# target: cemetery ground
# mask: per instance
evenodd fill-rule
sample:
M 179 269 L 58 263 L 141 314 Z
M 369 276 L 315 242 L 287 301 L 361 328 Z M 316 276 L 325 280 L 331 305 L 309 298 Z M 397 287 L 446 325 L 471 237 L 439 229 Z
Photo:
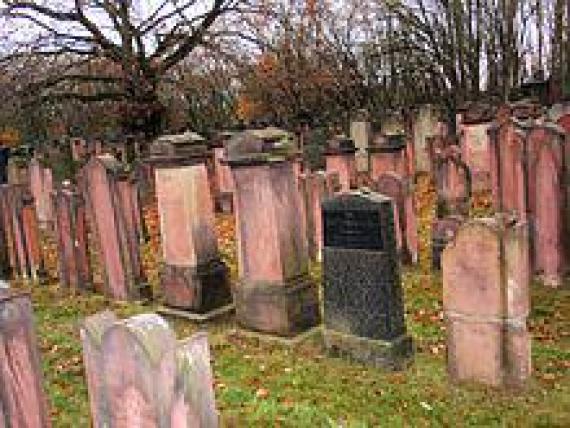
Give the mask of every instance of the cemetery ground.
M 180 338 L 200 329 L 207 329 L 212 349 L 217 405 L 222 417 L 222 426 L 360 427 L 373 426 L 567 426 L 570 422 L 570 289 L 568 285 L 556 290 L 533 283 L 530 323 L 532 338 L 533 376 L 527 388 L 521 391 L 501 391 L 474 385 L 454 385 L 448 381 L 445 365 L 445 333 L 441 297 L 441 277 L 430 272 L 429 227 L 434 209 L 434 193 L 427 180 L 420 180 L 416 194 L 420 217 L 421 260 L 417 267 L 405 269 L 403 274 L 407 324 L 416 344 L 415 362 L 408 370 L 393 373 L 366 367 L 326 356 L 317 342 L 309 341 L 295 348 L 289 348 L 237 334 L 235 323 L 231 317 L 200 326 L 180 319 L 168 318 Z M 123 317 L 154 310 L 154 306 L 143 303 L 117 303 L 95 294 L 66 296 L 57 287 L 57 279 L 52 279 L 44 286 L 33 286 L 32 294 L 46 386 L 54 427 L 89 427 L 89 407 L 78 329 L 79 323 L 87 316 L 108 308 Z M 146 271 L 152 284 L 157 284 L 158 250 L 156 212 L 147 212 L 151 239 L 144 250 Z M 218 218 L 220 246 L 234 277 L 236 268 L 232 219 L 226 216 Z M 483 199 L 475 204 L 474 214 L 484 213 L 488 203 Z M 314 265 L 312 273 L 317 281 L 320 276 L 319 267 Z M 48 258 L 48 270 L 55 276 L 55 266 Z M 48 255 L 55 251 L 46 243 Z

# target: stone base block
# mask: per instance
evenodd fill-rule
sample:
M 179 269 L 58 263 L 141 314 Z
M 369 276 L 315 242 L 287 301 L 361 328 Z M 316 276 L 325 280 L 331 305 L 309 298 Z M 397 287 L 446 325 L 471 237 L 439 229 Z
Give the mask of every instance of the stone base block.
M 447 344 L 447 362 L 449 376 L 455 381 L 472 381 L 496 387 L 505 386 L 522 386 L 531 373 L 531 353 L 530 337 L 523 322 L 515 323 L 507 321 L 479 321 L 462 319 L 450 320 L 448 315 L 447 328 L 448 335 Z
M 319 324 L 320 318 L 317 287 L 306 277 L 302 277 L 293 282 L 284 284 L 280 283 L 257 283 L 253 284 L 242 282 L 235 287 L 233 291 L 238 323 L 244 328 L 260 332 L 290 337 L 305 331 Z
M 231 291 L 228 279 L 228 270 L 224 263 L 219 260 L 215 260 L 197 267 L 188 267 L 168 265 L 163 266 L 161 274 L 161 287 L 168 306 L 202 314 L 227 305 L 231 303 Z
M 231 214 L 233 211 L 233 193 L 223 192 L 225 193 L 219 193 L 216 197 L 215 203 L 217 212 L 227 214 Z
M 403 335 L 390 341 L 375 340 L 341 333 L 325 328 L 323 334 L 325 347 L 330 355 L 343 358 L 362 363 L 369 366 L 391 370 L 402 370 L 409 366 L 413 361 L 414 349 L 413 339 L 407 335 Z

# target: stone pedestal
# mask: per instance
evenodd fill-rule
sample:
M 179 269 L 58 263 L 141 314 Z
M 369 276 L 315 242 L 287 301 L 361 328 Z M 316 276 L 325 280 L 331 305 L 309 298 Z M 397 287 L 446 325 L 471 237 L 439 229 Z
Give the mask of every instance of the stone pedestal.
M 470 221 L 460 227 L 454 239 L 443 252 L 443 301 L 447 327 L 448 372 L 452 379 L 458 381 L 473 381 L 494 386 L 522 386 L 529 377 L 531 372 L 531 360 L 530 339 L 526 326 L 530 306 L 529 295 L 530 274 L 529 267 L 528 229 L 526 223 L 516 223 L 504 217 L 497 217 Z
M 163 260 L 164 265 L 161 274 L 161 285 L 167 305 L 203 314 L 231 303 L 231 296 L 227 268 L 220 259 L 215 232 L 214 211 L 205 164 L 201 163 L 188 164 L 181 161 L 174 161 L 170 164 L 163 164 L 155 168 L 157 196 L 161 228 Z
M 47 405 L 42 384 L 42 375 L 37 344 L 37 340 L 34 329 L 32 307 L 28 296 L 0 288 L 0 426 L 5 427 L 46 428 L 51 426 Z
M 60 189 L 53 194 L 53 205 L 55 212 L 55 226 L 57 235 L 59 274 L 59 281 L 62 287 L 73 292 L 79 292 L 91 289 L 92 280 L 87 247 L 87 230 L 85 204 L 80 194 L 74 189 L 70 183 L 64 183 Z
M 132 226 L 132 211 L 128 208 L 129 192 L 118 188 L 126 185 L 118 183 L 125 178 L 125 172 L 123 166 L 112 155 L 104 155 L 91 158 L 83 170 L 84 190 L 84 195 L 87 205 L 90 228 L 95 235 L 105 276 L 105 293 L 114 299 L 124 300 L 141 298 L 149 295 L 149 290 L 145 280 L 141 275 L 140 257 L 138 253 L 138 240 Z
M 351 187 L 351 183 L 356 175 L 356 166 L 355 155 L 356 151 L 353 141 L 342 136 L 338 136 L 329 141 L 325 154 L 326 170 L 327 173 L 334 173 L 338 174 L 341 191 L 346 192 L 350 191 Z
M 252 137 L 245 136 L 243 141 L 236 142 L 236 153 L 230 152 L 228 161 L 231 168 L 235 186 L 236 231 L 238 243 L 239 282 L 234 289 L 234 297 L 238 322 L 247 329 L 284 336 L 291 336 L 315 326 L 319 321 L 317 286 L 309 281 L 308 272 L 309 258 L 302 214 L 301 200 L 291 163 L 283 160 L 271 160 L 260 152 L 262 145 Z M 237 146 L 244 150 L 238 153 Z
M 145 314 L 119 321 L 111 312 L 104 312 L 87 318 L 81 329 L 81 335 L 93 425 L 97 427 L 114 427 L 118 428 L 143 427 L 151 428 L 170 427 L 174 428 L 185 427 L 214 428 L 218 426 L 218 414 L 216 410 L 209 348 L 206 333 L 198 333 L 183 341 L 177 342 L 173 331 L 159 315 Z
M 392 200 L 379 194 L 350 193 L 338 196 L 323 202 L 324 228 L 324 335 L 326 348 L 334 355 L 344 356 L 369 365 L 392 369 L 402 369 L 408 365 L 413 354 L 413 340 L 407 335 L 404 318 L 404 308 L 395 235 Z

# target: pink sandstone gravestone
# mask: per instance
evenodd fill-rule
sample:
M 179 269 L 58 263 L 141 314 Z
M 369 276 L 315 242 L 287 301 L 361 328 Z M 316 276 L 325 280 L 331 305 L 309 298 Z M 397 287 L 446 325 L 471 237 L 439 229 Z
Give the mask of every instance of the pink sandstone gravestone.
M 21 195 L 22 201 L 21 220 L 24 234 L 26 257 L 27 258 L 28 270 L 33 281 L 39 280 L 42 273 L 42 264 L 43 262 L 41 248 L 38 223 L 33 196 L 27 192 Z
M 247 329 L 284 336 L 291 336 L 315 326 L 319 320 L 317 289 L 308 277 L 308 249 L 302 214 L 302 204 L 291 163 L 263 152 L 262 140 L 247 132 L 235 137 L 228 147 L 228 159 L 235 185 L 235 204 L 239 281 L 233 290 L 238 322 Z
M 300 186 L 304 204 L 304 212 L 306 217 L 307 237 L 309 252 L 311 259 L 317 261 L 321 261 L 323 244 L 322 211 L 321 205 L 324 200 L 334 195 L 339 190 L 335 186 L 335 179 L 338 178 L 336 174 L 332 174 L 321 171 L 311 173 L 300 176 Z
M 479 108 L 473 107 L 464 113 L 460 127 L 462 158 L 471 171 L 473 190 L 477 192 L 484 191 L 490 189 L 490 145 L 488 132 L 492 119 L 490 108 L 481 107 Z
M 227 269 L 220 259 L 215 232 L 215 224 L 214 211 L 205 163 L 179 160 L 170 164 L 164 163 L 155 167 L 157 196 L 162 240 L 163 264 L 161 275 L 161 286 L 167 305 L 203 314 L 231 303 L 231 294 L 227 276 Z
M 225 161 L 226 155 L 226 149 L 223 144 L 220 146 L 216 146 L 213 148 L 214 158 L 214 168 L 217 186 L 217 203 L 218 209 L 222 212 L 228 213 L 232 211 L 233 185 L 230 168 Z
M 81 335 L 92 417 L 94 427 L 125 428 L 139 427 L 152 428 L 215 428 L 219 425 L 213 388 L 213 376 L 210 364 L 210 352 L 206 333 L 198 333 L 180 342 L 176 341 L 175 334 L 163 318 L 154 314 L 143 314 L 124 320 L 118 320 L 112 312 L 103 312 L 87 318 L 81 329 Z
M 438 216 L 439 218 L 452 214 L 459 214 L 466 215 L 469 209 L 472 186 L 470 170 L 461 158 L 461 153 L 459 148 L 455 145 L 451 145 L 440 151 L 436 149 L 435 156 L 435 169 L 436 185 L 438 197 Z
M 25 294 L 13 292 L 5 289 L 0 289 L 0 427 L 37 428 L 50 428 L 50 424 L 46 399 L 43 391 L 41 366 L 34 326 L 32 308 L 29 297 Z
M 528 228 L 526 223 L 520 223 L 503 216 L 492 218 L 472 220 L 460 227 L 453 240 L 443 251 L 443 303 L 447 326 L 448 372 L 452 379 L 458 381 L 472 381 L 495 386 L 522 386 L 531 374 L 530 338 L 526 326 L 530 306 L 529 295 L 530 272 L 529 267 Z
M 30 162 L 29 169 L 30 180 L 29 178 L 31 192 L 34 198 L 39 225 L 43 228 L 49 227 L 53 220 L 53 209 L 51 203 L 51 193 L 53 190 L 53 182 L 51 169 L 43 166 L 39 159 L 35 158 Z
M 105 276 L 105 293 L 114 299 L 124 300 L 129 299 L 137 299 L 149 292 L 141 275 L 141 267 L 137 247 L 134 243 L 136 235 L 133 231 L 129 218 L 132 214 L 126 203 L 129 199 L 125 191 L 121 191 L 119 182 L 124 173 L 123 165 L 110 155 L 102 155 L 90 159 L 82 173 L 84 182 L 82 186 L 84 190 L 90 224 L 90 228 L 95 235 Z
M 380 176 L 387 173 L 394 173 L 404 178 L 409 177 L 406 140 L 404 135 L 390 135 L 386 136 L 381 136 L 376 139 L 373 145 L 368 148 L 370 160 L 370 177 L 373 182 L 377 181 Z
M 402 259 L 406 263 L 418 263 L 418 242 L 417 223 L 413 190 L 411 180 L 403 178 L 394 172 L 388 172 L 380 175 L 374 184 L 374 191 L 391 198 L 394 209 L 394 220 L 396 235 L 396 241 L 398 250 Z
M 11 192 L 12 187 L 5 184 L 0 186 L 0 219 L 2 222 L 3 235 L 7 254 L 7 261 L 9 265 L 7 268 L 7 273 L 17 274 L 19 268 L 18 259 L 18 254 L 16 246 L 16 238 L 14 229 L 12 203 Z
M 64 182 L 61 187 L 53 195 L 53 204 L 55 212 L 55 223 L 57 235 L 59 275 L 59 282 L 64 288 L 75 292 L 91 289 L 91 273 L 87 248 L 87 230 L 85 204 L 81 196 L 69 182 Z
M 350 191 L 352 182 L 356 174 L 356 164 L 355 157 L 356 149 L 353 141 L 344 136 L 339 135 L 329 141 L 325 152 L 326 170 L 327 173 L 337 173 L 338 175 L 342 193 Z
M 568 207 L 566 180 L 568 167 L 565 157 L 565 135 L 563 130 L 550 123 L 545 123 L 541 125 L 535 125 L 528 129 L 526 141 L 527 147 L 526 151 L 528 156 L 526 161 L 528 194 L 528 210 L 532 226 L 531 243 L 532 266 L 535 272 L 541 275 L 545 284 L 552 286 L 560 286 L 568 267 L 568 241 L 569 225 L 566 218 Z

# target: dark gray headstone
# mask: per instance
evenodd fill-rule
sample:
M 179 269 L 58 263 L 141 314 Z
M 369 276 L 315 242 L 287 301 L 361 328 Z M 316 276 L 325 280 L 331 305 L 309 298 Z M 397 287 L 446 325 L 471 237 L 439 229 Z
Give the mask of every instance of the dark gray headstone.
M 324 306 L 325 344 L 330 351 L 373 365 L 392 368 L 402 368 L 412 353 L 412 343 L 406 332 L 399 264 L 391 199 L 375 193 L 349 193 L 327 200 L 323 204 L 324 242 Z
M 0 147 L 0 184 L 4 184 L 7 183 L 7 169 L 9 154 L 9 149 L 4 147 Z

